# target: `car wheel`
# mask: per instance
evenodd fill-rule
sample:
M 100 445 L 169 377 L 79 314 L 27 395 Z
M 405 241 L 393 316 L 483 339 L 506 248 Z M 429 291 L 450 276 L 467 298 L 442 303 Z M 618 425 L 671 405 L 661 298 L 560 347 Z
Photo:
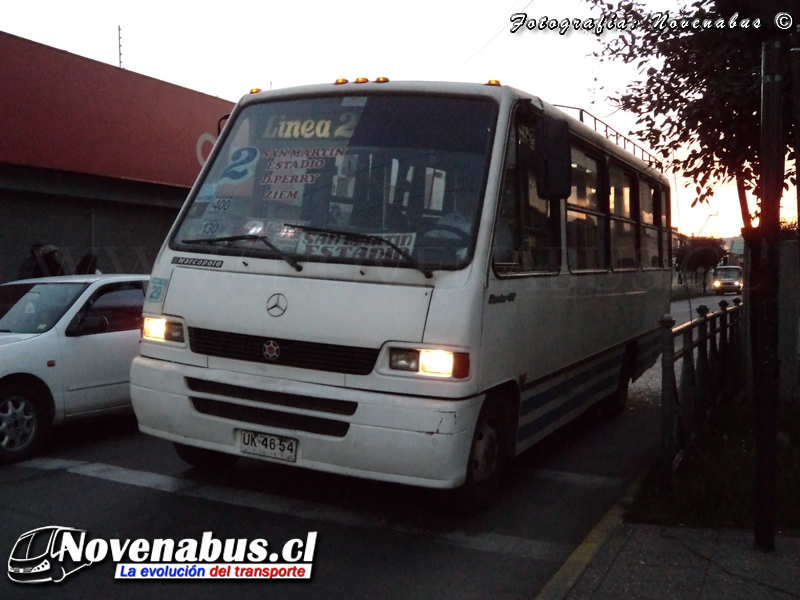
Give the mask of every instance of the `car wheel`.
M 476 424 L 466 470 L 466 482 L 456 491 L 460 508 L 468 514 L 475 513 L 487 507 L 497 494 L 508 465 L 508 423 L 502 411 L 500 403 L 487 397 Z
M 174 443 L 175 449 L 180 458 L 191 466 L 204 470 L 215 471 L 222 470 L 232 465 L 238 460 L 238 456 L 178 443 Z
M 7 463 L 17 462 L 28 459 L 36 453 L 41 445 L 49 429 L 49 423 L 45 416 L 42 403 L 31 389 L 24 385 L 11 384 L 0 389 L 0 462 Z

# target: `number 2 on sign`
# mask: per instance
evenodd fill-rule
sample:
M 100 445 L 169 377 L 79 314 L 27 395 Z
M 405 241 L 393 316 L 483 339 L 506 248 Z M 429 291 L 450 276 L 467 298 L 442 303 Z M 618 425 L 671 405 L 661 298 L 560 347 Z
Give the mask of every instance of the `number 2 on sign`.
M 235 183 L 239 183 L 253 176 L 255 170 L 254 166 L 259 154 L 257 149 L 253 147 L 245 147 L 237 150 L 231 155 L 231 163 L 223 172 L 220 177 L 219 182 L 227 181 Z

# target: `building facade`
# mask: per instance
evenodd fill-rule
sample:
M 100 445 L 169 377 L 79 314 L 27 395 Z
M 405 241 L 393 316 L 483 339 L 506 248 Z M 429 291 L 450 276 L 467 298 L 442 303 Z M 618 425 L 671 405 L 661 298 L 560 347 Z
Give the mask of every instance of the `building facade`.
M 230 102 L 1 32 L 0 33 L 0 78 L 4 88 L 0 98 L 0 222 L 0 282 L 14 279 L 33 242 L 59 246 L 67 272 L 71 272 L 82 255 L 91 252 L 97 256 L 97 268 L 103 272 L 149 273 L 153 260 L 215 140 L 219 119 L 233 109 Z

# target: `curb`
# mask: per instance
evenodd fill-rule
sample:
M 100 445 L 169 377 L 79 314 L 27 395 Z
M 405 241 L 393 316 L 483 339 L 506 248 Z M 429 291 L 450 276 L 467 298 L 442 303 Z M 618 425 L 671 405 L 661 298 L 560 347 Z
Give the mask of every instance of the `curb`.
M 628 508 L 634 499 L 645 476 L 650 471 L 649 467 L 643 474 L 629 484 L 622 496 L 607 512 L 600 521 L 589 533 L 537 595 L 535 600 L 563 600 L 571 591 L 591 563 L 598 551 L 611 536 L 618 526 L 622 523 Z

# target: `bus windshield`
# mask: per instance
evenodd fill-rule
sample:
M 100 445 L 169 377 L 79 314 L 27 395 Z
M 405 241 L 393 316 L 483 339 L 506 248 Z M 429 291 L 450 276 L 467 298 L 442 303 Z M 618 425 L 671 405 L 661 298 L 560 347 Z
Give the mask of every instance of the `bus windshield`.
M 423 269 L 459 269 L 471 261 L 488 169 L 488 162 L 498 109 L 493 100 L 425 95 L 377 95 L 319 97 L 248 104 L 228 126 L 226 139 L 171 239 L 171 246 L 182 250 L 253 256 L 286 261 L 299 270 L 306 261 L 381 265 Z

